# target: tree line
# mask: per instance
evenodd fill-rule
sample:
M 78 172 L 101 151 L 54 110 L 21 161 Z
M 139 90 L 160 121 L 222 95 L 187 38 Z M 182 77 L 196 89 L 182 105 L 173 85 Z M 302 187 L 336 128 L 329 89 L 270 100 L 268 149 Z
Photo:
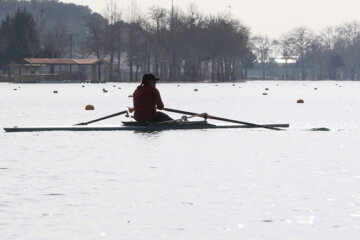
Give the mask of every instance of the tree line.
M 104 59 L 106 63 L 103 70 L 104 78 L 109 81 L 138 81 L 143 72 L 152 72 L 166 81 L 227 81 L 247 79 L 250 69 L 261 69 L 261 79 L 268 79 L 268 72 L 275 66 L 281 69 L 281 79 L 343 79 L 358 80 L 360 76 L 360 35 L 358 22 L 346 23 L 336 27 L 330 27 L 316 33 L 306 28 L 296 28 L 276 39 L 271 39 L 267 36 L 253 35 L 248 27 L 229 14 L 203 15 L 194 4 L 189 5 L 187 10 L 177 8 L 167 9 L 152 6 L 146 14 L 141 15 L 136 3 L 132 2 L 126 14 L 114 1 L 110 0 L 103 16 L 90 12 L 83 15 L 84 27 L 80 30 L 71 29 L 66 25 L 58 23 L 51 28 L 46 27 L 47 22 L 32 13 L 24 6 L 20 7 L 12 14 L 6 16 L 2 21 L 0 27 L 0 68 L 5 69 L 8 64 L 16 62 L 26 57 L 47 57 L 51 58 L 74 57 L 82 58 L 93 57 Z M 30 1 L 37 4 L 38 0 Z M 5 0 L 0 0 L 0 5 Z

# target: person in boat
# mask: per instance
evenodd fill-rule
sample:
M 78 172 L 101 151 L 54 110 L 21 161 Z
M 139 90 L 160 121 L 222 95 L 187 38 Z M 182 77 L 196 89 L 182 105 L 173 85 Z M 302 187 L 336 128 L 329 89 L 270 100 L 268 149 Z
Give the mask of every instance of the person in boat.
M 159 109 L 163 109 L 164 105 L 161 98 L 160 93 L 156 87 L 156 84 L 159 78 L 150 73 L 143 74 L 141 85 L 139 85 L 133 94 L 133 101 L 134 107 L 129 109 L 130 112 L 135 112 L 134 115 L 135 120 L 139 122 L 161 122 L 173 120 L 166 114 L 156 110 Z

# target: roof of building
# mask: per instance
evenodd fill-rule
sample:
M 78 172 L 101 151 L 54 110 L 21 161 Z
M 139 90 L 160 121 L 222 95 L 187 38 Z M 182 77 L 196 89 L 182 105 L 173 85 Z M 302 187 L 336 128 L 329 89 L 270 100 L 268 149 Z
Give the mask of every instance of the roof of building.
M 104 62 L 100 59 L 70 59 L 50 58 L 24 58 L 24 60 L 26 63 L 33 64 L 38 64 L 57 65 L 92 65 Z

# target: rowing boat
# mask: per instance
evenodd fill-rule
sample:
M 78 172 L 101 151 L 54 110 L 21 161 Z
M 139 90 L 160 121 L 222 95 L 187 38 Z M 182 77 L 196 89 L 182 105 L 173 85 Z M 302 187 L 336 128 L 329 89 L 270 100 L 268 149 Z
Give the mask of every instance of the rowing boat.
M 123 125 L 107 126 L 84 126 L 80 125 L 70 126 L 23 126 L 25 127 L 17 126 L 5 128 L 3 129 L 7 132 L 25 132 L 48 131 L 134 131 L 147 132 L 169 130 L 183 130 L 206 129 L 225 129 L 248 128 L 255 128 L 257 127 L 246 125 L 217 125 L 211 124 L 206 121 L 172 121 L 174 122 L 156 123 L 149 123 L 127 122 L 122 122 Z M 290 124 L 266 124 L 261 126 L 267 127 L 282 128 L 288 128 Z

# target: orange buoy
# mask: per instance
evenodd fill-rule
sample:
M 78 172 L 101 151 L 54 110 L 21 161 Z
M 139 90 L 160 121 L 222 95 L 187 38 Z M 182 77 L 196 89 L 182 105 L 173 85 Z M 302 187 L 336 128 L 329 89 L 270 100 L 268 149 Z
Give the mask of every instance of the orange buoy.
M 94 110 L 95 109 L 93 105 L 86 105 L 85 110 Z
M 304 100 L 300 99 L 296 102 L 301 104 L 304 103 Z

